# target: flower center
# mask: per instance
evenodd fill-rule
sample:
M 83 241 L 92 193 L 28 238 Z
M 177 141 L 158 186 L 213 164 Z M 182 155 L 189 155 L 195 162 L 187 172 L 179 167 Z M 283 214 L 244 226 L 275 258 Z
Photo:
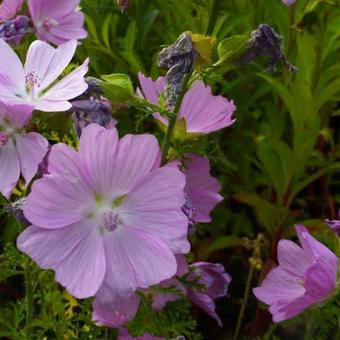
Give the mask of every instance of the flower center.
M 103 229 L 109 232 L 111 232 L 117 229 L 118 225 L 118 215 L 115 213 L 110 209 L 101 213 L 100 218 L 101 225 Z
M 300 278 L 296 279 L 296 280 L 299 286 L 304 287 L 304 283 L 305 283 L 303 278 Z
M 55 19 L 51 18 L 45 18 L 40 25 L 41 26 L 47 31 L 48 31 L 52 28 L 57 27 L 59 23 Z
M 39 76 L 36 71 L 32 71 L 26 74 L 25 79 L 27 88 L 32 89 L 34 88 L 34 86 L 40 87 L 40 80 L 41 80 Z
M 9 139 L 8 135 L 4 132 L 0 132 L 0 147 L 6 145 Z

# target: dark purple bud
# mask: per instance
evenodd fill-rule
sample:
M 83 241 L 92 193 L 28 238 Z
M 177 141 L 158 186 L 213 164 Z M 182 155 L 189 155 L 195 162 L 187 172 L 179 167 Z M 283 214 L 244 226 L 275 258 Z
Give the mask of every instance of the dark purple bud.
M 95 123 L 104 127 L 109 128 L 113 128 L 117 122 L 112 117 L 112 107 L 110 103 L 107 99 L 102 96 L 103 92 L 100 84 L 100 80 L 96 78 L 92 77 L 88 77 L 84 80 L 86 80 L 88 87 L 87 91 L 78 97 L 71 101 L 72 107 L 69 111 L 72 114 L 78 136 L 80 137 L 83 129 L 88 125 L 92 123 Z
M 187 278 L 188 281 L 192 281 L 194 285 L 187 287 L 187 295 L 190 300 L 204 310 L 205 312 L 216 320 L 220 326 L 222 326 L 222 322 L 216 313 L 214 300 L 227 295 L 228 288 L 231 281 L 230 275 L 225 272 L 223 265 L 214 263 L 198 262 L 190 266 L 191 271 Z
M 92 123 L 95 123 L 102 126 L 107 128 L 111 128 L 116 125 L 116 121 L 112 117 L 112 110 L 111 105 L 108 100 L 104 99 L 92 99 L 87 100 L 80 100 L 72 101 L 72 107 L 69 111 L 73 112 L 73 117 L 75 124 L 78 136 L 80 136 L 83 129 L 88 125 Z
M 7 204 L 4 205 L 4 211 L 17 218 L 21 223 L 25 225 L 29 225 L 30 224 L 26 218 L 25 217 L 23 211 L 24 205 L 26 201 L 26 197 L 24 197 L 14 202 Z
M 338 217 L 339 215 L 339 220 L 330 220 L 326 219 L 325 222 L 339 237 L 340 235 L 340 212 L 339 210 Z
M 85 94 L 94 96 L 95 95 L 102 95 L 103 93 L 103 91 L 100 84 L 100 80 L 94 77 L 86 77 L 85 80 L 88 85 L 88 89 L 86 90 Z
M 165 87 L 164 94 L 167 107 L 170 112 L 174 110 L 178 96 L 182 90 L 182 81 L 184 76 L 191 71 L 197 54 L 195 53 L 190 35 L 186 33 L 182 33 L 175 43 L 164 49 L 159 53 L 158 62 L 158 66 L 167 70 L 168 70 L 165 79 Z
M 267 71 L 274 71 L 278 63 L 281 62 L 292 72 L 296 72 L 298 70 L 294 65 L 290 64 L 284 52 L 284 41 L 282 36 L 276 33 L 274 29 L 270 26 L 266 24 L 260 24 L 257 29 L 251 33 L 251 37 L 248 43 L 248 47 L 247 51 L 241 58 L 241 65 L 248 64 L 256 58 L 260 56 L 264 56 L 270 58 L 270 62 Z
M 1 23 L 0 24 L 0 38 L 4 39 L 7 42 L 13 44 L 19 44 L 24 36 L 25 35 L 30 32 L 33 32 L 34 30 L 30 25 L 30 21 L 29 17 L 20 15 L 14 18 L 15 19 L 5 21 Z

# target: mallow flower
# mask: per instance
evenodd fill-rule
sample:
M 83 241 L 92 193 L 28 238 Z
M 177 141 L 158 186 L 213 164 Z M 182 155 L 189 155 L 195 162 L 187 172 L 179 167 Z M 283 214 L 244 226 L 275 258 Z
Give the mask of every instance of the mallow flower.
M 43 160 L 44 156 L 48 150 L 48 142 L 44 137 L 39 134 L 34 132 L 26 133 L 23 127 L 30 121 L 32 114 L 33 107 L 25 104 L 14 105 L 10 105 L 0 102 L 0 187 L 0 191 L 7 199 L 11 194 L 19 179 L 21 173 L 24 178 L 27 185 L 30 182 L 38 170 L 39 163 Z
M 157 294 L 154 298 L 152 307 L 159 312 L 167 303 L 181 298 L 181 295 L 186 295 L 189 300 L 194 304 L 198 306 L 210 316 L 217 321 L 218 325 L 222 326 L 221 320 L 215 311 L 216 306 L 214 301 L 226 295 L 231 281 L 231 276 L 225 272 L 223 265 L 218 263 L 196 262 L 187 267 L 178 263 L 179 271 L 177 275 L 183 278 L 179 280 L 177 277 L 161 282 L 161 287 L 176 287 L 179 294 L 173 293 Z M 185 256 L 177 256 L 177 262 L 182 258 L 182 262 Z
M 296 228 L 301 247 L 289 240 L 280 240 L 278 247 L 278 258 L 279 266 L 270 271 L 259 287 L 253 289 L 253 292 L 258 299 L 270 306 L 269 310 L 273 317 L 273 322 L 278 322 L 289 319 L 301 313 L 308 308 L 325 300 L 331 295 L 336 283 L 338 259 L 334 253 L 324 245 L 312 237 L 304 226 L 298 225 Z
M 215 96 L 213 95 L 210 87 L 205 85 L 202 80 L 196 80 L 184 96 L 178 115 L 178 122 L 184 119 L 187 133 L 196 134 L 206 134 L 230 126 L 234 121 L 232 116 L 236 108 L 232 100 L 231 101 L 221 96 Z M 156 82 L 140 73 L 138 75 L 142 93 L 149 102 L 157 105 L 162 94 L 165 88 L 165 81 L 163 77 L 158 78 Z M 162 124 L 168 126 L 168 119 L 159 113 L 153 113 L 154 117 Z
M 77 44 L 77 40 L 72 40 L 63 44 L 56 48 L 44 42 L 38 40 L 33 42 L 29 48 L 24 67 L 16 54 L 8 44 L 4 40 L 0 39 L 0 101 L 11 103 L 26 104 L 32 105 L 35 109 L 48 112 L 61 111 L 65 111 L 72 107 L 69 100 L 78 96 L 86 90 L 88 86 L 84 79 L 84 76 L 88 69 L 88 59 L 80 66 L 71 72 L 61 80 L 57 81 L 58 78 L 71 61 L 75 52 Z
M 5 21 L 13 18 L 20 10 L 23 4 L 24 0 L 4 0 L 1 2 L 0 9 L 0 21 Z
M 119 141 L 116 128 L 106 129 L 96 124 L 91 124 L 82 131 L 78 152 L 63 144 L 54 145 L 50 150 L 48 172 L 43 178 L 35 181 L 24 208 L 25 216 L 31 224 L 19 237 L 17 243 L 19 249 L 28 255 L 43 269 L 53 269 L 56 273 L 56 280 L 77 298 L 84 298 L 95 295 L 98 291 L 105 296 L 110 296 L 114 302 L 131 296 L 137 288 L 145 288 L 171 277 L 176 273 L 177 265 L 174 253 L 187 253 L 190 247 L 187 237 L 188 219 L 181 209 L 185 201 L 184 193 L 185 177 L 178 169 L 160 166 L 160 149 L 156 138 L 151 135 L 126 135 Z
M 286 5 L 287 6 L 289 6 L 295 4 L 296 0 L 282 0 L 282 3 Z
M 140 303 L 140 298 L 138 294 L 133 294 L 127 298 L 118 301 L 112 300 L 111 296 L 107 296 L 99 292 L 96 297 L 92 304 L 93 311 L 92 314 L 92 320 L 99 326 L 104 326 L 114 328 L 118 328 L 124 325 L 125 322 L 132 320 L 135 316 L 138 310 Z
M 28 0 L 28 5 L 30 14 L 35 27 L 37 31 L 36 33 L 39 39 L 50 42 L 54 44 L 59 45 L 68 41 L 86 38 L 87 34 L 86 30 L 83 28 L 84 22 L 84 14 L 77 9 L 81 0 L 55 0 L 51 1 L 41 0 Z
M 207 223 L 211 222 L 210 214 L 216 205 L 224 199 L 219 193 L 221 189 L 221 186 L 217 179 L 210 174 L 210 163 L 209 158 L 192 153 L 185 155 L 185 159 L 182 163 L 175 161 L 168 163 L 168 166 L 177 166 L 185 173 L 186 179 L 186 185 L 184 190 L 186 195 L 186 202 L 183 208 L 184 212 L 186 213 L 191 224 L 199 223 Z

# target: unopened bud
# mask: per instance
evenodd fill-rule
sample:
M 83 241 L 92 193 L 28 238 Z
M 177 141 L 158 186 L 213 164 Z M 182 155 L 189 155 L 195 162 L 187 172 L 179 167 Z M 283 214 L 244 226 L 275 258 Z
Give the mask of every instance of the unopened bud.
M 169 111 L 173 111 L 175 107 L 178 95 L 182 92 L 182 81 L 184 76 L 191 71 L 196 57 L 196 53 L 194 50 L 191 36 L 187 33 L 182 33 L 175 43 L 165 48 L 159 53 L 158 62 L 158 66 L 168 70 L 165 79 L 166 83 L 164 93 L 166 104 Z

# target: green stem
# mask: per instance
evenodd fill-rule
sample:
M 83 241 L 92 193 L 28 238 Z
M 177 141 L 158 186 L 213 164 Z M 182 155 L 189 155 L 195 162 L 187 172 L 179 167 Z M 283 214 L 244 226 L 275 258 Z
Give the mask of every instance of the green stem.
M 176 104 L 174 110 L 171 114 L 171 119 L 170 117 L 169 122 L 166 133 L 163 140 L 162 147 L 162 156 L 161 165 L 164 165 L 166 163 L 172 135 L 173 132 L 176 124 L 177 118 L 184 96 L 186 92 L 187 86 L 192 73 L 193 72 L 190 72 L 184 77 L 182 85 L 182 90 L 177 99 Z
M 295 18 L 296 8 L 295 4 L 294 4 L 290 6 L 289 11 L 289 34 L 287 44 L 286 55 L 288 56 L 292 47 L 292 45 L 294 37 L 295 29 L 294 31 Z
M 238 317 L 237 323 L 235 331 L 233 338 L 233 340 L 237 340 L 238 338 L 242 323 L 242 321 L 244 316 L 245 308 L 247 304 L 250 289 L 255 267 L 252 263 L 248 274 L 247 282 L 241 307 Z
M 26 338 L 28 339 L 32 339 L 32 335 L 31 333 L 32 329 L 33 311 L 33 289 L 31 271 L 31 263 L 29 259 L 28 259 L 26 263 L 24 272 L 25 274 L 25 280 L 26 302 Z

